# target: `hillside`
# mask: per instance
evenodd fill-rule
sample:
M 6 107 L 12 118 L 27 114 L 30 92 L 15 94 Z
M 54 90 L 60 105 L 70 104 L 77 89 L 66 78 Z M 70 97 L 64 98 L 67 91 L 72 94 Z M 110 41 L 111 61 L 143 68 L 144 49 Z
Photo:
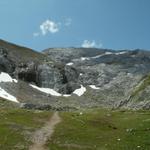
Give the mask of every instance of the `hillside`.
M 3 53 L 8 53 L 8 58 L 11 58 L 11 60 L 18 63 L 22 62 L 35 61 L 40 61 L 43 59 L 44 55 L 41 53 L 39 53 L 29 48 L 24 47 L 16 45 L 17 44 L 13 44 L 3 40 L 0 40 L 0 52 Z
M 150 71 L 150 52 L 145 50 L 117 50 L 119 51 L 105 49 L 83 48 L 53 48 L 47 49 L 40 53 L 28 48 L 23 47 L 1 40 L 0 41 L 0 89 L 1 97 L 11 101 L 16 101 L 18 106 L 27 108 L 42 109 L 67 110 L 72 109 L 95 107 L 116 108 L 145 109 L 150 109 L 150 93 L 149 95 L 150 87 L 149 77 Z

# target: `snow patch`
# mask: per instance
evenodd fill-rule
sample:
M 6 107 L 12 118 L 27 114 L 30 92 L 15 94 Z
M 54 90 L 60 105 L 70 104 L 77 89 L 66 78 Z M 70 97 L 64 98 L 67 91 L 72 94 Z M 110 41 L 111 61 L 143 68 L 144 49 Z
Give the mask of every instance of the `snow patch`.
M 102 55 L 98 55 L 90 58 L 94 59 L 99 58 L 105 55 L 106 54 L 100 54 Z
M 113 54 L 112 52 L 105 52 L 105 53 L 91 57 L 81 57 L 80 60 L 82 61 L 94 59 L 99 58 L 103 56 Z
M 110 55 L 114 53 L 111 52 L 105 52 L 105 55 Z
M 96 85 L 89 85 L 90 88 L 98 90 L 96 89 L 100 89 L 101 88 L 94 86 Z
M 0 87 L 0 97 L 8 100 L 11 101 L 18 103 L 19 103 L 19 102 L 16 97 L 15 97 L 8 93 L 3 89 Z
M 66 64 L 67 66 L 71 66 L 75 63 L 71 62 Z
M 77 89 L 72 93 L 75 94 L 79 96 L 81 96 L 86 92 L 86 88 L 85 87 L 84 88 L 82 84 L 81 87 L 82 88 Z
M 12 79 L 12 78 L 9 74 L 2 72 L 0 74 L 0 82 L 13 82 L 17 83 L 18 81 L 16 79 Z
M 70 97 L 72 95 L 68 94 L 65 94 L 61 96 L 65 97 Z
M 105 52 L 104 54 L 98 55 L 90 58 L 94 59 L 99 58 L 106 55 L 110 55 L 114 53 L 111 52 Z
M 52 89 L 48 88 L 41 88 L 37 86 L 30 84 L 29 83 L 30 86 L 38 90 L 47 94 L 49 94 L 53 96 L 61 96 L 63 95 L 59 93 Z
M 102 54 L 91 57 L 81 57 L 80 60 L 83 61 L 87 60 L 96 59 L 106 55 L 111 55 L 112 54 L 119 55 L 127 53 L 126 51 L 119 52 L 115 53 L 111 52 L 107 51 L 109 52 L 106 52 Z
M 116 55 L 121 55 L 127 53 L 126 51 L 121 51 L 123 52 L 118 52 L 114 54 Z
M 88 60 L 90 60 L 90 58 L 86 57 L 81 57 L 81 61 Z
M 16 83 L 18 83 L 18 80 L 14 79 L 12 80 Z

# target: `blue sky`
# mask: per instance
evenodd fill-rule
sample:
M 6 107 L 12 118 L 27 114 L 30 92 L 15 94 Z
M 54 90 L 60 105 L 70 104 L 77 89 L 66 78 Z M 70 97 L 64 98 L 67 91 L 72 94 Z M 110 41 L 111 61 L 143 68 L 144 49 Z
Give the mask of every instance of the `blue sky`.
M 134 48 L 149 49 L 150 51 L 150 0 L 0 0 L 0 38 L 14 43 L 32 48 L 36 50 L 42 50 L 51 47 L 99 47 L 113 49 L 136 49 Z

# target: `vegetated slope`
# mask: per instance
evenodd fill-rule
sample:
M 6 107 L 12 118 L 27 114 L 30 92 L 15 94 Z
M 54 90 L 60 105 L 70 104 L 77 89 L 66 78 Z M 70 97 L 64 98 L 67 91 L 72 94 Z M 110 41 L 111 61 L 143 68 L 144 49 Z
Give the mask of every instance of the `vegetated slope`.
M 36 130 L 42 127 L 49 118 L 50 118 L 51 114 L 50 112 L 29 111 L 29 110 L 6 107 L 8 106 L 6 104 L 5 108 L 0 108 L 0 149 L 3 150 L 18 150 L 22 149 L 24 150 L 28 150 L 30 145 L 31 145 L 31 136 L 34 132 Z
M 115 108 L 122 107 L 138 109 L 143 108 L 148 109 L 150 105 L 149 100 L 149 82 L 146 82 L 150 71 L 150 52 L 143 50 L 121 50 L 117 51 L 104 49 L 84 48 L 52 48 L 45 50 L 41 53 L 36 52 L 30 49 L 18 46 L 1 40 L 0 43 L 0 71 L 7 73 L 13 78 L 19 81 L 16 83 L 1 82 L 0 87 L 8 93 L 16 97 L 19 102 L 25 104 L 24 106 L 30 108 L 35 108 L 48 109 L 52 107 L 58 109 L 64 108 L 66 109 L 71 108 L 75 109 L 81 107 L 98 107 L 96 106 Z M 139 83 L 142 83 L 138 90 Z M 142 87 L 146 86 L 146 88 Z
M 135 106 L 135 102 L 139 107 L 142 106 L 143 106 L 144 109 L 148 109 L 149 111 L 150 107 L 150 75 L 148 74 L 141 79 L 141 80 L 135 87 L 132 91 L 130 96 L 128 100 L 124 102 L 124 106 L 129 107 L 127 106 L 133 107 Z
M 15 44 L 10 43 L 3 40 L 0 40 L 0 49 L 4 50 L 7 54 L 8 52 L 8 57 L 11 58 L 12 61 L 19 63 L 21 62 L 36 61 L 38 62 L 42 60 L 44 56 L 42 53 L 39 53 L 29 48 L 24 47 L 20 46 L 19 46 Z

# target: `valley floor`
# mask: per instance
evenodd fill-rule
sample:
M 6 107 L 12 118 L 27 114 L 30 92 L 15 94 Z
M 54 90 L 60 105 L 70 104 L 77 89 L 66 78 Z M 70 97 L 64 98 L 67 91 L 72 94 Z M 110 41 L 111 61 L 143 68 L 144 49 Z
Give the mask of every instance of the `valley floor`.
M 13 109 L 2 107 L 0 110 L 0 150 L 28 150 L 37 144 L 33 137 L 36 139 L 36 133 L 40 132 L 46 134 L 45 142 L 41 141 L 43 150 L 150 150 L 150 111 L 118 111 L 120 110 L 114 111 L 103 109 L 95 109 L 83 110 L 72 112 L 61 112 L 57 113 L 44 111 L 40 111 L 26 110 L 14 108 Z M 54 130 L 50 133 L 44 132 L 48 130 Z

